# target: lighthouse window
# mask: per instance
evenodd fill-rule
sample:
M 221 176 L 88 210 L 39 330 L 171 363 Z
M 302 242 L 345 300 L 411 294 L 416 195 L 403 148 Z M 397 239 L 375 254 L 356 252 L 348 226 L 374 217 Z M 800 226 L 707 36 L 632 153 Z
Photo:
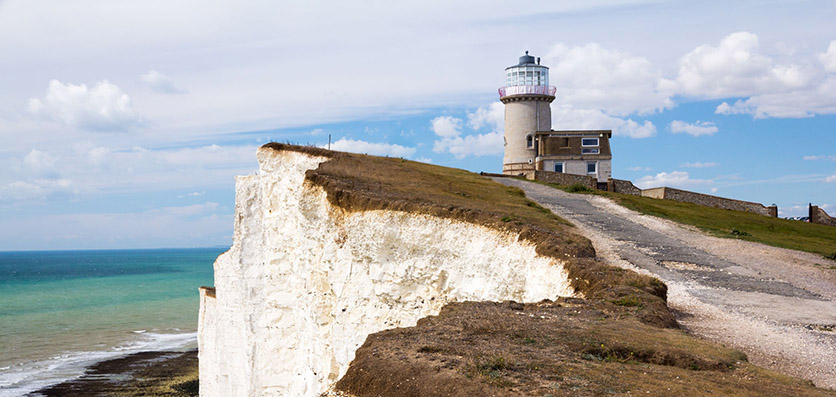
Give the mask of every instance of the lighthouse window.
M 582 146 L 587 147 L 592 147 L 599 146 L 599 138 L 582 138 Z
M 526 138 L 526 147 L 529 148 L 533 148 L 533 138 L 531 135 L 527 135 Z

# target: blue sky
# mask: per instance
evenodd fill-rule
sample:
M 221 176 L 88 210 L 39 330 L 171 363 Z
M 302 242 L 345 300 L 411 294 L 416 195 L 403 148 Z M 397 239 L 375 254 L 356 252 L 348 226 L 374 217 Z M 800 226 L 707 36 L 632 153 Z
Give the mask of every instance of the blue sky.
M 0 250 L 184 247 L 230 244 L 233 224 L 234 177 L 256 171 L 255 148 L 269 140 L 324 145 L 330 133 L 336 149 L 402 157 L 470 170 L 496 172 L 501 169 L 503 110 L 496 91 L 503 84 L 504 72 L 527 49 L 551 68 L 550 83 L 559 89 L 552 107 L 554 129 L 612 128 L 613 175 L 647 187 L 665 185 L 780 206 L 781 216 L 804 215 L 808 201 L 836 213 L 836 1 L 599 1 L 595 2 L 531 1 L 525 3 L 450 1 L 359 2 L 199 1 L 0 1 Z

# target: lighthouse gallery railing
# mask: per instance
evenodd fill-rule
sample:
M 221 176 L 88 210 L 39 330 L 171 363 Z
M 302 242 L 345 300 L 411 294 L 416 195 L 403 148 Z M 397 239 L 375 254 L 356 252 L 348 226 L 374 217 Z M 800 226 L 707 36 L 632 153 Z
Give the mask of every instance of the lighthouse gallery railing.
M 543 95 L 554 96 L 556 92 L 556 87 L 552 86 L 530 85 L 521 85 L 519 86 L 508 86 L 499 88 L 498 90 L 500 97 L 516 95 L 534 94 Z

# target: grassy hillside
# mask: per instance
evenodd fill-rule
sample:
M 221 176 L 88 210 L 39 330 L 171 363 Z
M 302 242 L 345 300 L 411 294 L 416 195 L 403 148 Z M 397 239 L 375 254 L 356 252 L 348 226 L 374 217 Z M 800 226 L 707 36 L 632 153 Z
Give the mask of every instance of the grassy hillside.
M 769 217 L 751 213 L 702 206 L 695 204 L 630 195 L 606 192 L 593 192 L 612 199 L 623 206 L 638 212 L 663 218 L 687 225 L 691 225 L 718 237 L 735 238 L 786 248 L 815 253 L 836 260 L 836 227 Z M 549 185 L 564 190 L 576 190 L 563 186 Z

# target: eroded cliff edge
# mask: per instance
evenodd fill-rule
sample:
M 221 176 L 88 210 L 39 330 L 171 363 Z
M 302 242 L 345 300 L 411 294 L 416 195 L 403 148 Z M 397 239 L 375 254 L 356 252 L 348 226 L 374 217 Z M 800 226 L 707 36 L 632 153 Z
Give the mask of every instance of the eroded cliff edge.
M 448 302 L 472 300 L 532 302 L 577 294 L 561 259 L 537 254 L 536 245 L 520 236 L 521 231 L 505 230 L 456 219 L 469 216 L 486 220 L 494 214 L 470 214 L 465 207 L 447 208 L 379 194 L 365 191 L 354 181 L 315 171 L 334 154 L 313 149 L 273 145 L 258 149 L 259 173 L 237 178 L 234 244 L 215 264 L 215 297 L 202 291 L 199 330 L 201 395 L 318 395 L 343 374 L 368 334 L 386 329 L 414 325 L 418 319 L 436 313 Z M 576 245 L 562 243 L 567 258 L 589 249 L 579 238 Z M 439 216 L 432 211 L 447 212 L 449 217 Z M 362 174 L 373 170 L 347 170 Z
M 545 394 L 586 395 L 609 393 L 792 395 L 828 393 L 805 382 L 749 365 L 741 353 L 691 337 L 679 330 L 666 302 L 666 286 L 657 280 L 598 261 L 591 244 L 567 222 L 527 199 L 521 191 L 465 171 L 396 159 L 332 152 L 310 147 L 269 144 L 258 150 L 259 174 L 237 178 L 234 246 L 215 262 L 215 288 L 202 288 L 199 326 L 200 392 L 210 396 L 247 395 L 316 396 L 341 379 L 336 389 L 360 396 L 394 395 L 540 395 Z

